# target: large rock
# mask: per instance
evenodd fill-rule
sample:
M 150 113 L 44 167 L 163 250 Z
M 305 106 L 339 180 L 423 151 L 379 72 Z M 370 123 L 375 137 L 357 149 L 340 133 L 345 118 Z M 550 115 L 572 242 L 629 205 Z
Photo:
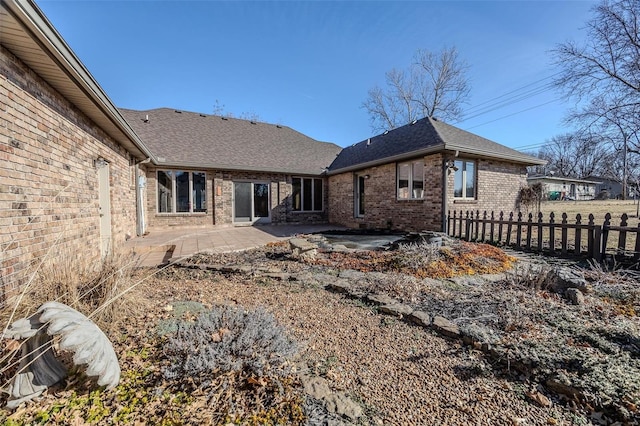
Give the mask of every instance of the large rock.
M 385 294 L 370 294 L 365 297 L 365 299 L 369 302 L 378 305 L 396 305 L 400 303 L 395 299 Z
M 413 311 L 412 307 L 402 304 L 396 304 L 383 305 L 379 307 L 379 311 L 395 316 L 402 317 L 410 315 Z
M 568 301 L 575 305 L 582 305 L 585 303 L 585 299 L 583 294 L 579 289 L 575 288 L 568 288 L 565 292 L 565 297 L 566 297 Z
M 566 290 L 570 288 L 574 288 L 579 290 L 584 293 L 588 293 L 590 289 L 587 282 L 581 274 L 572 269 L 564 267 L 559 267 L 552 271 L 550 277 L 552 280 L 550 287 L 551 290 L 558 293 L 565 293 Z
M 459 338 L 461 335 L 459 327 L 454 323 L 443 317 L 439 316 L 435 316 L 431 325 L 434 330 L 440 334 L 450 337 L 455 338 Z
M 301 238 L 292 238 L 289 240 L 289 244 L 292 251 L 292 255 L 295 257 L 305 259 L 310 259 L 315 257 L 317 253 L 318 245 L 310 242 L 305 239 Z
M 432 319 L 430 315 L 426 312 L 422 311 L 413 311 L 408 317 L 409 320 L 414 323 L 424 327 L 428 327 L 431 325 Z
M 346 396 L 345 392 L 339 392 L 328 396 L 325 400 L 329 411 L 348 418 L 349 420 L 354 421 L 361 417 L 363 413 L 361 406 Z

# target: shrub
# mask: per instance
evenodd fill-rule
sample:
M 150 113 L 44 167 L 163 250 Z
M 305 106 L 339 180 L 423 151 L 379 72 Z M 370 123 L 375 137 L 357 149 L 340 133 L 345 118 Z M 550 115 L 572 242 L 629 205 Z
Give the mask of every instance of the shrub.
M 170 362 L 164 372 L 165 378 L 170 379 L 189 376 L 198 385 L 207 386 L 219 375 L 229 372 L 242 372 L 249 375 L 264 376 L 284 376 L 289 372 L 284 367 L 286 360 L 298 352 L 295 342 L 286 335 L 284 328 L 277 323 L 273 315 L 260 308 L 254 311 L 246 311 L 242 307 L 220 306 L 199 315 L 195 322 L 181 321 L 176 332 L 169 338 L 164 347 L 164 351 Z

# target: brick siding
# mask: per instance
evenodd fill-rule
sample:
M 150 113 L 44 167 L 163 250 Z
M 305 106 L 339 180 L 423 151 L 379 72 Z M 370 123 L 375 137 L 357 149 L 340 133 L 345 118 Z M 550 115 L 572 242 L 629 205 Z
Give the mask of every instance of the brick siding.
M 109 137 L 92 122 L 10 52 L 0 46 L 0 295 L 1 301 L 24 282 L 32 266 L 39 264 L 43 258 L 54 259 L 58 254 L 72 252 L 78 262 L 89 262 L 100 258 L 100 241 L 98 193 L 98 177 L 94 162 L 100 156 L 110 163 L 110 190 L 113 244 L 117 245 L 135 234 L 135 190 L 128 152 Z
M 329 207 L 329 222 L 355 228 L 386 229 L 409 231 L 431 230 L 442 231 L 443 154 L 424 156 L 424 198 L 420 200 L 398 200 L 396 194 L 396 163 L 390 163 L 357 171 L 335 175 L 328 178 Z M 475 200 L 462 201 L 453 198 L 454 173 L 448 175 L 447 183 L 448 201 L 447 205 L 449 209 L 465 210 L 510 211 L 514 209 L 518 191 L 522 186 L 526 186 L 526 167 L 502 161 L 478 159 L 476 180 L 477 196 Z M 356 174 L 370 176 L 365 181 L 365 215 L 361 217 L 354 217 L 354 182 Z

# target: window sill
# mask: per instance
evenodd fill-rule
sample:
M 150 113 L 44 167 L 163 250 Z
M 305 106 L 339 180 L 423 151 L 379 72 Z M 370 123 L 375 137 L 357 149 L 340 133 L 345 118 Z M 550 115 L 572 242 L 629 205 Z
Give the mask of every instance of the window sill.
M 208 212 L 182 212 L 180 213 L 156 213 L 155 216 L 158 217 L 192 217 L 207 216 Z
M 297 210 L 292 210 L 292 213 L 295 214 L 315 213 L 322 213 L 325 211 L 323 210 L 313 210 L 309 211 Z
M 454 204 L 477 204 L 478 202 L 478 200 L 474 199 L 455 199 L 453 200 Z
M 423 198 L 396 198 L 397 201 L 405 202 L 412 201 L 418 201 L 422 202 L 426 200 Z

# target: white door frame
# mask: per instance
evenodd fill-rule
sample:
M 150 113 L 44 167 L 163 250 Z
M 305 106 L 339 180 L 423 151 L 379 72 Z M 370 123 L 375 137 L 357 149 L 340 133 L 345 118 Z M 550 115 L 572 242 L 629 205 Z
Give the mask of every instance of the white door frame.
M 112 247 L 112 233 L 111 214 L 110 191 L 110 178 L 109 163 L 103 159 L 97 159 L 96 165 L 98 176 L 98 191 L 99 213 L 100 247 L 100 252 L 103 259 L 111 253 Z

